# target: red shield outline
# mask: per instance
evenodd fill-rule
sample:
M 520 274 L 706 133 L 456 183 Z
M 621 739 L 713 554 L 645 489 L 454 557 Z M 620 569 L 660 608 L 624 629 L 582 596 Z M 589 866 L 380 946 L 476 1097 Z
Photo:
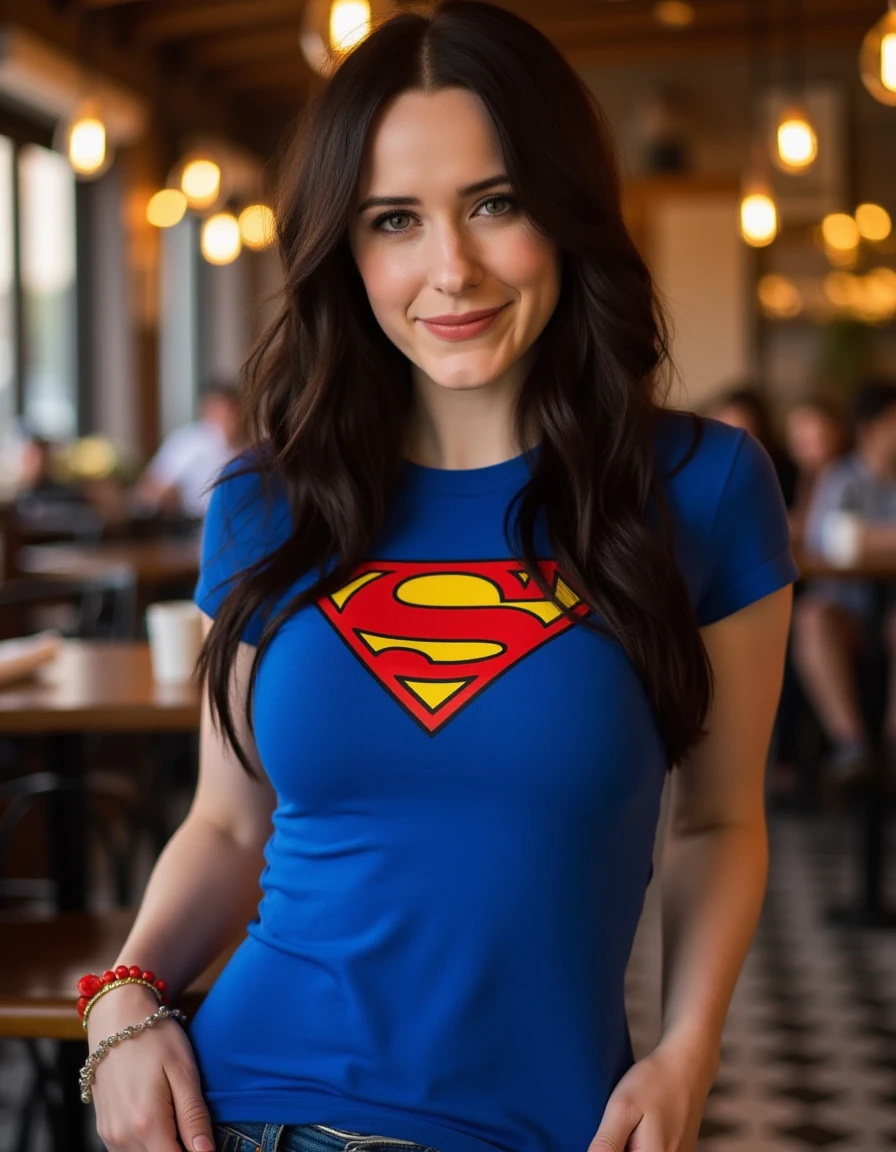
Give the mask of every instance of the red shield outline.
M 345 644 L 405 711 L 432 736 L 488 686 L 545 643 L 573 626 L 573 621 L 544 596 L 517 560 L 423 562 L 386 560 L 364 562 L 341 590 L 318 601 L 318 606 Z M 538 566 L 557 598 L 579 618 L 589 613 L 588 607 L 561 576 L 554 561 L 541 560 Z

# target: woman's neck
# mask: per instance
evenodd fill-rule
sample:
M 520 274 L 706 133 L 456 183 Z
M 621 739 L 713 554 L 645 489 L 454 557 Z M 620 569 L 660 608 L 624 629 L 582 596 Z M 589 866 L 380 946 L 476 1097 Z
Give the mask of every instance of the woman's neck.
M 429 467 L 448 470 L 464 470 L 491 466 L 516 457 L 540 441 L 540 428 L 528 428 L 524 443 L 520 443 L 516 425 L 516 407 L 523 380 L 521 372 L 516 379 L 502 379 L 486 385 L 467 388 L 453 388 L 440 385 L 421 375 L 414 380 L 414 396 L 405 431 L 404 454 L 411 462 Z

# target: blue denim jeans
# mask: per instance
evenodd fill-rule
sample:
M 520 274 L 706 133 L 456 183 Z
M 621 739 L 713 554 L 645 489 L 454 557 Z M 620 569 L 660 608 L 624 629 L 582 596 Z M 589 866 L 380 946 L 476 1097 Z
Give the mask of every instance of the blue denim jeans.
M 216 1152 L 437 1152 L 437 1150 L 408 1141 L 386 1136 L 364 1134 L 332 1128 L 324 1125 L 285 1125 L 249 1121 L 214 1124 L 213 1129 Z

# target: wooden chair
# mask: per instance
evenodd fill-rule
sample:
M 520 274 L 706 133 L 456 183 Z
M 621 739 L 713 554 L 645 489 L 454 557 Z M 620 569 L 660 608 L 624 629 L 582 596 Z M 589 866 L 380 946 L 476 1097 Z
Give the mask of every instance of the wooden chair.
M 63 631 L 67 635 L 81 639 L 131 640 L 135 638 L 137 587 L 135 575 L 128 567 L 121 566 L 84 578 L 45 576 L 22 576 L 0 583 L 0 638 L 26 634 L 32 630 L 33 613 L 40 610 L 62 606 L 68 608 L 71 622 Z
M 30 1152 L 34 1131 L 42 1113 L 48 1117 L 56 1152 L 85 1152 L 88 1148 L 88 1126 L 93 1123 L 93 1113 L 80 1103 L 77 1074 L 87 1054 L 85 1036 L 76 1012 L 76 982 L 83 973 L 104 971 L 121 948 L 136 914 L 131 910 L 118 910 L 102 914 L 67 913 L 52 919 L 0 919 L 0 933 L 4 945 L 0 953 L 0 1039 L 30 1041 L 22 1047 L 32 1067 L 32 1084 L 19 1109 L 15 1141 L 10 1152 Z M 177 1005 L 191 1017 L 236 945 L 237 941 L 177 1000 Z M 47 1061 L 36 1044 L 37 1040 L 59 1041 L 56 1059 Z
M 99 840 L 111 862 L 117 903 L 127 904 L 133 897 L 129 850 L 133 844 L 135 828 L 146 822 L 144 790 L 134 778 L 133 771 L 94 771 L 83 782 L 74 782 L 50 771 L 26 772 L 18 761 L 16 744 L 4 743 L 0 759 L 0 900 L 54 900 L 53 883 L 46 878 L 24 879 L 9 877 L 7 870 L 11 845 L 20 823 L 34 805 L 83 787 L 91 801 L 89 818 L 100 830 Z M 73 623 L 69 634 L 81 639 L 131 640 L 135 633 L 136 582 L 132 571 L 122 567 L 88 578 L 20 577 L 0 585 L 0 636 L 20 634 L 29 623 L 29 613 L 41 608 L 64 606 L 70 610 Z M 106 816 L 101 805 L 114 808 L 125 819 L 123 836 Z

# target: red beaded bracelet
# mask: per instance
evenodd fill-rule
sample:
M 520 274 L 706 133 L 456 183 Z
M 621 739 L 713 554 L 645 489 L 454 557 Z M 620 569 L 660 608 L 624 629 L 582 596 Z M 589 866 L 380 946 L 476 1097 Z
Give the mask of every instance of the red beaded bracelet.
M 132 983 L 137 983 L 148 987 L 155 993 L 160 1004 L 168 1005 L 167 985 L 164 980 L 156 978 L 152 971 L 144 970 L 137 966 L 129 966 L 120 965 L 114 970 L 108 970 L 100 975 L 89 973 L 81 977 L 76 984 L 79 997 L 77 1004 L 78 1015 L 84 1020 L 94 1002 L 112 988 Z

